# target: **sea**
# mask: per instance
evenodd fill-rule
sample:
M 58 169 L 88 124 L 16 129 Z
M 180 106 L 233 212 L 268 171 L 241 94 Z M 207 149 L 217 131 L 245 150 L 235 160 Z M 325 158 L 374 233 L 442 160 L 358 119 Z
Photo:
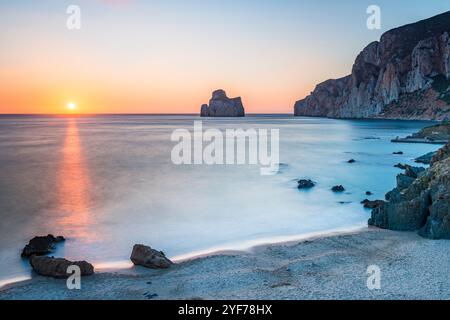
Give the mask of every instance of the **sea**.
M 413 164 L 416 157 L 438 149 L 438 145 L 420 144 L 394 144 L 391 139 L 409 135 L 433 123 L 424 121 L 367 120 L 341 120 L 318 118 L 294 117 L 290 115 L 250 115 L 244 118 L 203 118 L 193 115 L 88 115 L 82 116 L 2 115 L 0 123 L 0 285 L 34 276 L 27 260 L 20 257 L 21 249 L 34 236 L 51 234 L 64 236 L 67 240 L 58 246 L 52 255 L 73 260 L 86 260 L 94 264 L 97 270 L 124 269 L 132 268 L 129 258 L 134 244 L 145 244 L 162 251 L 169 257 L 177 261 L 222 250 L 246 250 L 260 244 L 272 243 L 367 227 L 370 210 L 364 209 L 360 202 L 365 199 L 383 199 L 386 192 L 395 187 L 396 175 L 401 171 L 393 166 L 398 163 Z M 202 121 L 203 130 L 214 129 L 224 132 L 228 129 L 278 130 L 279 134 L 279 170 L 263 176 L 260 164 L 178 164 L 173 161 L 173 149 L 178 143 L 172 140 L 174 131 L 193 132 L 194 122 Z M 298 179 L 310 179 L 317 184 L 309 190 L 298 190 Z M 329 189 L 337 184 L 345 187 L 345 193 L 335 193 Z

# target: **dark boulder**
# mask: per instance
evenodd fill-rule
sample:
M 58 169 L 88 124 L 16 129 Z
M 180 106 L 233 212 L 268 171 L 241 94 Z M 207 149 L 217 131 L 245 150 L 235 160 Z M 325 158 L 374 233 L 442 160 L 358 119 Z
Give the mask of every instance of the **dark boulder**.
M 89 263 L 85 261 L 70 261 L 63 258 L 57 258 L 45 256 L 32 255 L 29 261 L 31 266 L 35 272 L 43 276 L 51 277 L 56 278 L 65 278 L 69 277 L 73 273 L 68 273 L 68 268 L 75 265 L 79 267 L 81 272 L 81 276 L 88 276 L 94 274 L 94 267 Z
M 30 240 L 28 244 L 23 248 L 21 255 L 23 257 L 29 257 L 32 255 L 44 255 L 50 253 L 54 250 L 55 244 L 65 241 L 64 237 L 60 236 L 56 237 L 50 234 L 46 236 L 37 236 Z
M 330 189 L 334 192 L 344 192 L 345 190 L 345 188 L 341 185 L 336 185 L 338 186 L 334 186 Z
M 298 181 L 298 189 L 309 189 L 314 187 L 315 185 L 315 184 L 312 180 L 306 179 L 302 179 Z
M 421 236 L 433 239 L 450 239 L 450 152 L 449 143 L 446 146 L 438 151 L 431 162 L 431 167 L 427 169 L 416 169 L 412 167 L 407 168 L 405 173 L 397 177 L 398 186 L 386 194 L 386 201 L 374 209 L 368 223 L 372 225 L 387 229 L 405 231 L 412 231 L 417 230 Z
M 402 170 L 405 170 L 406 169 L 406 165 L 404 165 L 400 163 L 397 164 L 393 166 Z
M 380 200 L 375 200 L 373 201 L 366 199 L 361 202 L 364 206 L 364 208 L 369 209 L 373 209 L 384 204 L 384 201 Z
M 148 246 L 143 245 L 139 244 L 134 245 L 130 259 L 135 265 L 140 265 L 148 268 L 159 269 L 163 269 L 168 268 L 173 265 L 173 262 L 168 259 L 162 251 L 158 251 Z

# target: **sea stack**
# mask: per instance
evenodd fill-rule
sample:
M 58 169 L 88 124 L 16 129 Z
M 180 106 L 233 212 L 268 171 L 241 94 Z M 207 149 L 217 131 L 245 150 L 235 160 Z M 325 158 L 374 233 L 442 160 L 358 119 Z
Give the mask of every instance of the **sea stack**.
M 245 113 L 241 98 L 240 97 L 232 98 L 228 98 L 225 91 L 221 89 L 212 92 L 212 97 L 209 102 L 209 105 L 205 104 L 201 106 L 201 117 L 244 117 Z

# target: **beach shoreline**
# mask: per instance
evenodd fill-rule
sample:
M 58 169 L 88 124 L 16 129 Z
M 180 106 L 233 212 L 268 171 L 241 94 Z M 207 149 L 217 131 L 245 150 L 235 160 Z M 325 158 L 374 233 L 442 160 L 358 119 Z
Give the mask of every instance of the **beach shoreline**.
M 205 255 L 177 261 L 176 265 L 167 270 L 154 270 L 137 267 L 117 272 L 101 272 L 89 277 L 82 278 L 82 290 L 67 290 L 66 281 L 36 276 L 29 280 L 6 285 L 0 289 L 0 299 L 95 299 L 130 299 L 134 300 L 161 299 L 295 299 L 450 299 L 450 287 L 448 282 L 450 251 L 448 240 L 434 240 L 424 239 L 413 232 L 398 232 L 372 228 L 324 235 L 297 240 L 258 245 L 243 251 L 219 251 Z M 381 290 L 369 290 L 367 286 L 367 268 L 374 265 L 381 269 Z

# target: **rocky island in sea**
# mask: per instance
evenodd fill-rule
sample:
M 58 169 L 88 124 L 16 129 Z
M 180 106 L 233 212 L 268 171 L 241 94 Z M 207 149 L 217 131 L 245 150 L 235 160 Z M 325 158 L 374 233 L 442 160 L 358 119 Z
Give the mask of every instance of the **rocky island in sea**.
M 201 111 L 200 113 L 201 117 L 245 117 L 245 112 L 241 97 L 232 98 L 228 98 L 225 91 L 221 89 L 212 92 L 212 97 L 209 102 L 209 105 L 205 104 L 201 106 Z
M 317 85 L 313 92 L 305 98 L 296 102 L 294 108 L 295 116 L 314 116 L 336 118 L 369 118 L 443 120 L 450 118 L 450 11 L 431 18 L 390 30 L 383 34 L 380 41 L 371 42 L 357 57 L 350 75 L 337 79 L 331 79 Z

